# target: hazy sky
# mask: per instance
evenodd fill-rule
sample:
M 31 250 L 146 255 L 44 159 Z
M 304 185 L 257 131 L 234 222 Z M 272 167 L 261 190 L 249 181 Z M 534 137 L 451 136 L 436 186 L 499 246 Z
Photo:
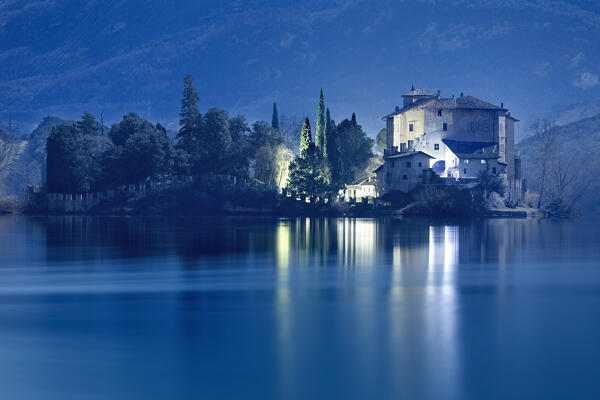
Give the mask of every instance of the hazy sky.
M 156 0 L 150 1 L 0 0 L 0 119 L 7 120 L 9 113 L 26 127 L 49 115 L 75 119 L 85 110 L 97 115 L 104 109 L 105 120 L 112 123 L 130 110 L 176 129 L 183 76 L 192 73 L 200 93 L 202 110 L 215 106 L 246 115 L 251 120 L 270 119 L 273 100 L 277 101 L 280 115 L 315 115 L 320 87 L 337 122 L 356 112 L 359 121 L 371 135 L 384 126 L 381 117 L 394 109 L 411 85 L 440 91 L 447 96 L 463 92 L 509 108 L 516 117 L 525 118 L 550 106 L 600 97 L 600 2 L 593 0 L 570 2 L 556 0 L 450 1 L 200 1 Z

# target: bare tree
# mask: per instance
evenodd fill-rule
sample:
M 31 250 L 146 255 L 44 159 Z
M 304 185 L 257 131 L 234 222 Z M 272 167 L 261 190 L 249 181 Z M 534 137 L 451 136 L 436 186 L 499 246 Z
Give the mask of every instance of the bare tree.
M 16 129 L 11 120 L 9 121 L 6 132 L 0 130 L 0 189 L 2 189 L 4 180 L 8 174 L 12 171 L 20 148 L 20 142 L 17 138 L 15 133 Z
M 565 154 L 559 153 L 555 153 L 549 163 L 549 172 L 548 191 L 551 201 L 563 204 L 567 210 L 572 210 L 577 202 L 583 197 L 588 186 L 583 184 L 581 170 L 574 167 L 575 164 L 569 161 Z
M 538 170 L 540 187 L 538 202 L 537 207 L 539 209 L 542 203 L 542 199 L 545 193 L 546 188 L 551 171 L 551 163 L 555 156 L 556 151 L 557 131 L 548 121 L 540 121 L 537 128 L 538 146 L 538 152 L 535 161 Z
M 299 154 L 300 136 L 302 125 L 306 117 L 286 116 L 284 115 L 280 117 L 280 131 L 285 146 L 292 151 L 293 154 Z

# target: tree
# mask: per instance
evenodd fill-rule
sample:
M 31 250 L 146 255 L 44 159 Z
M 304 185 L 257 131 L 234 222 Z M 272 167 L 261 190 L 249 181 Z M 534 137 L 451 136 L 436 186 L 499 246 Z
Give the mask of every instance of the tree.
M 178 146 L 192 154 L 197 151 L 197 144 L 198 138 L 201 132 L 202 116 L 198 107 L 199 96 L 194 84 L 194 80 L 191 75 L 187 75 L 184 80 L 184 89 L 182 95 L 180 114 L 180 129 L 177 135 Z
M 202 133 L 199 138 L 198 145 L 198 151 L 194 169 L 198 173 L 204 173 L 208 172 L 219 173 L 226 173 L 229 160 L 229 152 L 232 144 L 232 140 L 229 128 L 229 116 L 227 111 L 216 108 L 210 108 L 204 116 L 202 126 Z
M 379 132 L 376 137 L 376 145 L 377 149 L 381 152 L 385 151 L 384 150 L 387 146 L 387 130 L 388 129 L 384 128 L 379 131 Z
M 144 124 L 142 129 L 137 131 L 127 139 L 123 147 L 122 153 L 124 170 L 121 172 L 125 178 L 125 183 L 136 183 L 151 178 L 169 174 L 171 171 L 171 162 L 173 154 L 173 149 L 165 131 L 159 128 L 160 125 L 154 127 Z
M 580 169 L 576 167 L 574 163 L 570 161 L 566 154 L 562 152 L 555 151 L 548 163 L 548 172 L 547 189 L 549 200 L 544 208 L 551 216 L 562 217 L 567 217 L 572 214 L 577 204 L 589 189 L 589 184 L 583 176 L 584 172 Z
M 0 131 L 0 189 L 2 189 L 4 180 L 9 173 L 13 170 L 19 150 L 19 142 L 16 137 L 12 133 L 10 127 L 8 132 Z
M 327 159 L 324 156 L 322 151 L 316 147 L 312 140 L 309 120 L 306 119 L 302 129 L 300 149 L 300 155 L 289 165 L 289 172 L 288 187 L 298 192 L 312 197 L 317 196 L 324 197 L 331 194 L 331 175 Z
M 96 120 L 94 116 L 88 112 L 84 112 L 80 121 L 76 124 L 80 132 L 85 135 L 98 135 L 98 128 Z
M 332 194 L 332 190 L 330 183 L 330 176 L 327 161 L 317 147 L 311 142 L 303 157 L 298 157 L 290 164 L 289 173 L 288 188 L 304 195 L 315 197 L 326 197 Z
M 149 131 L 155 128 L 153 126 L 149 121 L 144 120 L 135 113 L 129 113 L 123 117 L 122 121 L 119 122 L 112 125 L 108 135 L 114 145 L 123 146 L 129 138 L 137 132 L 142 131 Z
M 539 181 L 540 189 L 537 207 L 539 209 L 542 204 L 542 199 L 545 193 L 546 185 L 549 178 L 550 170 L 550 161 L 552 160 L 557 136 L 557 130 L 553 128 L 549 122 L 541 120 L 537 128 L 538 151 L 535 163 L 537 167 L 539 175 Z
M 99 186 L 104 189 L 130 183 L 137 183 L 146 179 L 171 174 L 175 165 L 175 158 L 177 154 L 173 148 L 171 142 L 167 136 L 166 129 L 159 124 L 154 125 L 148 121 L 141 118 L 136 114 L 130 113 L 123 117 L 122 121 L 112 126 L 109 135 L 114 145 L 102 154 L 102 173 Z
M 340 184 L 349 184 L 361 177 L 367 175 L 369 171 L 365 170 L 369 164 L 370 159 L 374 156 L 372 150 L 373 144 L 373 140 L 368 137 L 356 120 L 355 114 L 353 114 L 351 120 L 343 120 L 336 128 L 336 141 L 339 152 L 340 159 L 338 163 L 339 168 L 338 175 Z
M 271 127 L 279 132 L 280 126 L 277 107 L 275 102 L 274 104 L 273 102 L 272 121 L 271 125 Z
M 60 193 L 80 193 L 90 191 L 98 178 L 99 160 L 96 143 L 90 135 L 82 135 L 75 125 L 63 125 L 53 128 L 46 145 L 47 153 L 47 186 L 49 192 Z
M 296 155 L 299 154 L 300 137 L 303 123 L 305 119 L 305 117 L 300 118 L 295 116 L 284 116 L 280 118 L 280 127 L 279 131 L 285 146 L 292 151 L 292 153 Z
M 238 176 L 248 176 L 249 162 L 251 155 L 252 157 L 249 137 L 250 131 L 246 119 L 242 114 L 229 119 L 229 129 L 232 142 L 228 158 L 227 169 L 226 173 Z
M 264 146 L 271 146 L 273 147 L 282 144 L 283 140 L 282 140 L 280 132 L 271 127 L 267 122 L 262 121 L 258 121 L 253 124 L 252 130 L 250 134 L 250 141 L 255 151 L 260 148 Z
M 330 169 L 331 175 L 331 183 L 335 188 L 339 188 L 343 186 L 341 182 L 341 170 L 342 172 L 340 148 L 335 122 L 331 119 L 329 109 L 327 109 L 326 116 L 326 127 L 327 137 L 326 147 L 327 149 L 326 154 Z
M 308 150 L 312 142 L 310 123 L 308 118 L 306 118 L 303 125 L 302 124 L 300 143 L 300 157 L 308 157 Z
M 284 146 L 280 144 L 275 146 L 264 146 L 258 149 L 255 155 L 254 169 L 256 178 L 270 187 L 275 188 L 283 187 L 287 181 L 289 166 L 293 158 L 291 151 Z
M 325 145 L 326 141 L 325 136 L 326 132 L 325 109 L 324 102 L 324 98 L 322 88 L 320 93 L 317 118 L 316 135 L 315 143 L 317 148 L 325 155 L 326 151 Z
M 501 178 L 496 175 L 491 174 L 490 171 L 486 169 L 481 171 L 478 177 L 479 182 L 483 189 L 484 189 L 488 196 L 493 192 L 500 194 L 501 196 L 504 195 L 505 191 L 504 185 Z

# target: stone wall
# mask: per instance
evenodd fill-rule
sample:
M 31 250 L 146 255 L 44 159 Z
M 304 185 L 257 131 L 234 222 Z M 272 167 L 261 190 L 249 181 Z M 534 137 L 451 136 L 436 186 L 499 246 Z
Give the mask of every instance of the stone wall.
M 123 185 L 103 192 L 85 193 L 50 193 L 46 194 L 47 206 L 49 212 L 54 213 L 84 213 L 90 210 L 104 200 L 109 200 L 117 198 L 124 195 L 134 199 L 139 199 L 147 196 L 151 194 L 173 188 L 182 187 L 190 185 L 196 180 L 189 175 L 188 177 L 179 177 L 159 179 L 154 179 L 136 184 Z M 235 183 L 235 177 L 225 176 L 220 178 L 222 180 Z M 210 180 L 210 177 L 204 177 L 199 180 Z

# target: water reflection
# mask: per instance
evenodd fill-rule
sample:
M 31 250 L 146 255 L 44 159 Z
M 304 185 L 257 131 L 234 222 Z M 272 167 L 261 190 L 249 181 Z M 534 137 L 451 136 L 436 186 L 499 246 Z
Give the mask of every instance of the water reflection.
M 457 223 L 379 219 L 312 219 L 201 218 L 193 219 L 62 217 L 40 218 L 0 217 L 0 341 L 5 344 L 0 354 L 0 385 L 10 398 L 83 398 L 87 392 L 105 393 L 105 398 L 141 397 L 146 398 L 190 397 L 201 386 L 204 398 L 244 398 L 259 392 L 262 398 L 491 398 L 482 378 L 501 375 L 507 383 L 496 391 L 511 399 L 509 389 L 521 383 L 519 376 L 532 376 L 526 360 L 539 358 L 557 369 L 572 354 L 593 358 L 600 355 L 595 342 L 600 322 L 594 315 L 598 307 L 600 229 L 594 224 L 579 226 L 566 222 L 492 220 Z M 567 330 L 562 323 L 569 327 L 567 336 L 554 339 L 571 352 L 552 346 L 551 335 Z M 580 300 L 581 312 L 573 312 L 565 306 Z M 582 344 L 569 346 L 569 336 L 575 333 Z M 148 383 L 134 390 L 125 380 Z M 68 385 L 68 377 L 78 377 L 76 384 Z
M 520 221 L 490 220 L 470 224 L 440 225 L 419 221 L 394 221 L 387 219 L 321 219 L 303 218 L 272 220 L 233 218 L 226 219 L 104 218 L 67 216 L 29 219 L 8 217 L 0 219 L 0 237 L 4 236 L 12 257 L 26 257 L 15 253 L 24 246 L 8 246 L 17 237 L 21 237 L 43 254 L 34 254 L 49 264 L 71 260 L 119 259 L 175 256 L 191 267 L 208 257 L 229 257 L 233 260 L 240 255 L 258 260 L 272 255 L 277 266 L 303 265 L 320 266 L 335 264 L 342 266 L 370 266 L 389 264 L 400 267 L 406 265 L 445 265 L 450 268 L 458 263 L 496 262 L 503 265 L 514 262 L 515 250 L 524 247 L 532 236 L 552 241 L 565 234 L 564 229 L 550 232 L 541 232 L 538 221 Z

